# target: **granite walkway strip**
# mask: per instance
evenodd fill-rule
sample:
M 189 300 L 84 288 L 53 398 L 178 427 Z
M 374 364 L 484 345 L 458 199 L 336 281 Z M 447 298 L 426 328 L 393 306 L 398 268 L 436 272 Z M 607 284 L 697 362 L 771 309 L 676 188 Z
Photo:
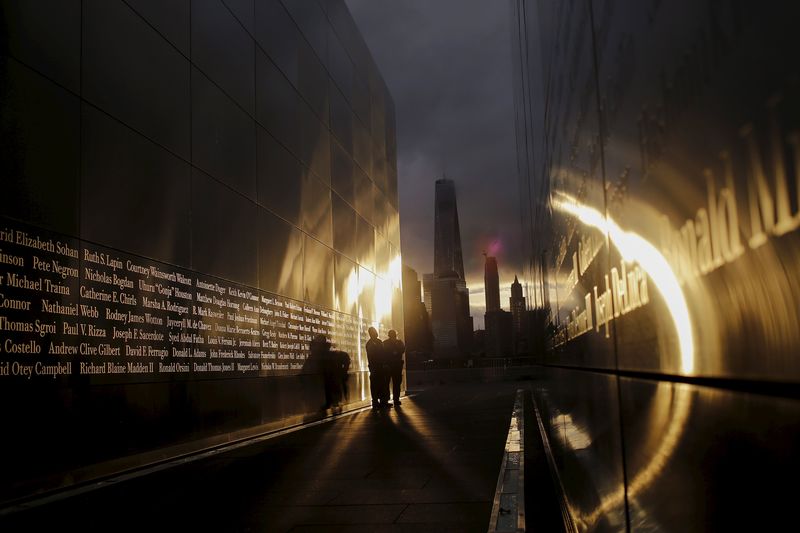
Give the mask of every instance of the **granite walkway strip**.
M 488 533 L 500 533 L 504 532 L 523 533 L 526 531 L 524 480 L 525 464 L 524 394 L 525 390 L 520 388 L 517 392 L 499 475 L 489 525 Z
M 6 517 L 0 526 L 3 531 L 31 531 L 52 528 L 86 531 L 192 531 L 359 532 L 486 532 L 517 387 L 514 382 L 439 386 L 404 400 L 401 408 L 377 412 L 359 412 L 337 420 L 122 483 Z

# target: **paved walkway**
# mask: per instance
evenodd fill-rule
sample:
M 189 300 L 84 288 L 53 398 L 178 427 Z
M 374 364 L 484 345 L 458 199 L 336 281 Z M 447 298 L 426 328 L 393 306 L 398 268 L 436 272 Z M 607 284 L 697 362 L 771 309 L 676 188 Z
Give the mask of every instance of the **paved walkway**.
M 444 385 L 431 388 L 403 401 L 402 408 L 379 412 L 366 411 L 192 463 L 142 477 L 11 516 L 10 523 L 0 525 L 3 531 L 75 530 L 80 531 L 150 531 L 401 532 L 486 532 L 517 383 Z

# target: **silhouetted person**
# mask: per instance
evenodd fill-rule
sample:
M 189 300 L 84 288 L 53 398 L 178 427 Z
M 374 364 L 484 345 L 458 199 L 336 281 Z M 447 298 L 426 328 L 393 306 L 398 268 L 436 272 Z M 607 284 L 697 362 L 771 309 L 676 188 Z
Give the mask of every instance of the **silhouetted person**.
M 372 400 L 372 407 L 376 408 L 384 406 L 388 403 L 388 389 L 384 395 L 384 388 L 389 388 L 384 386 L 384 382 L 387 378 L 386 365 L 386 359 L 382 341 L 378 337 L 378 333 L 374 327 L 369 327 L 368 332 L 370 339 L 367 341 L 366 346 L 370 376 L 370 389 Z
M 404 362 L 403 357 L 405 350 L 405 346 L 402 340 L 397 338 L 397 334 L 395 330 L 391 330 L 387 333 L 389 338 L 383 341 L 383 346 L 386 356 L 388 371 L 388 380 L 386 380 L 386 394 L 388 398 L 389 380 L 391 384 L 394 405 L 397 406 L 401 405 L 400 397 Z

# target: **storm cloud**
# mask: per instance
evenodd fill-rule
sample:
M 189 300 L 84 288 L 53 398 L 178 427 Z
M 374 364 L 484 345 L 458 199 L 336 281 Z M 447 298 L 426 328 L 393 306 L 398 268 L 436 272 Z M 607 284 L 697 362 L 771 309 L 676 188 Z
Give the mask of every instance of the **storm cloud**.
M 479 326 L 483 317 L 483 250 L 498 257 L 501 285 L 505 290 L 522 264 L 521 254 L 515 152 L 513 96 L 511 81 L 511 63 L 510 10 L 507 2 L 492 0 L 346 0 L 347 4 L 393 96 L 396 108 L 398 135 L 398 167 L 403 260 L 421 275 L 433 269 L 434 182 L 444 173 L 456 183 L 467 282 L 472 294 L 473 314 Z M 507 309 L 508 299 L 501 303 Z

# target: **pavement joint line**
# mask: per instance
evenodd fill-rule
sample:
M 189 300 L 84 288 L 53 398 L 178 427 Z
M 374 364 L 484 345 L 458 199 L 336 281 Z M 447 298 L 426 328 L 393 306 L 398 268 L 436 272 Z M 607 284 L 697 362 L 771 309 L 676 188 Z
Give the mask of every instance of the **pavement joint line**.
M 211 457 L 282 436 L 337 420 L 363 412 L 371 410 L 371 405 L 366 405 L 323 418 L 312 422 L 298 424 L 290 427 L 216 446 L 210 449 L 187 454 L 177 458 L 169 459 L 149 466 L 145 466 L 120 474 L 113 475 L 109 477 L 78 486 L 64 489 L 57 489 L 52 493 L 38 497 L 34 497 L 6 507 L 0 508 L 0 517 L 6 516 L 98 490 L 121 482 L 128 481 Z M 405 398 L 411 398 L 424 391 L 414 391 L 401 397 Z
M 524 476 L 524 389 L 517 389 L 515 397 L 515 401 L 510 420 L 509 427 L 491 512 L 488 533 L 512 532 L 517 533 L 525 533 Z M 512 478 L 506 484 L 507 475 Z M 509 474 L 516 473 L 516 479 Z M 517 458 L 519 463 L 510 459 Z

